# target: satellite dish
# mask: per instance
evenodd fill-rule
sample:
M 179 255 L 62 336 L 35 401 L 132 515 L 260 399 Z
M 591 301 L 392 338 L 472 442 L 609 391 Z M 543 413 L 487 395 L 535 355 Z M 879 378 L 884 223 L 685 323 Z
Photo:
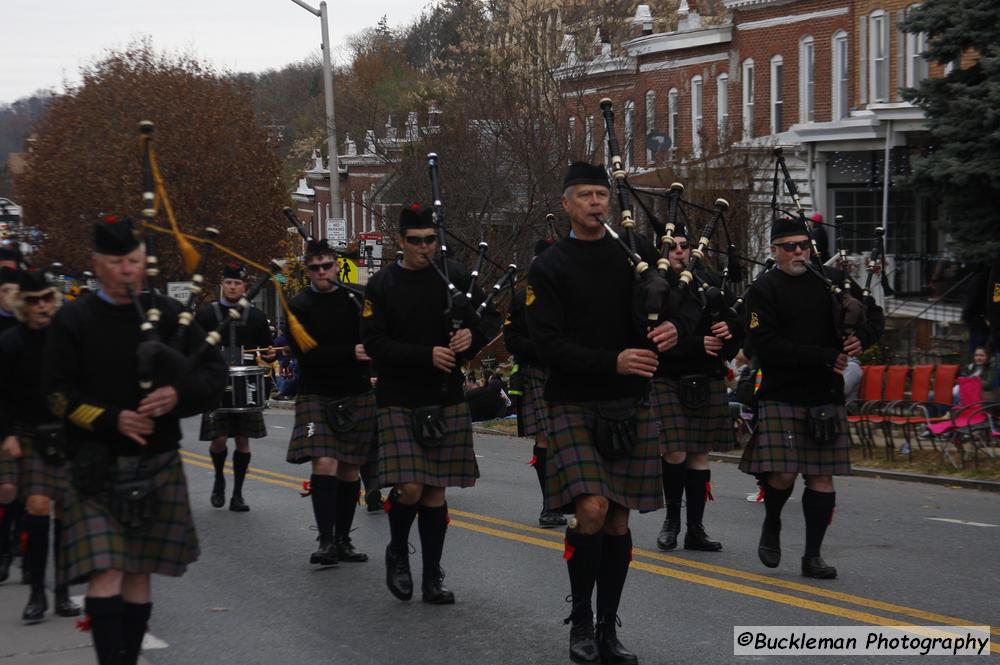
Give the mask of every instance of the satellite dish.
M 646 136 L 646 148 L 655 154 L 662 151 L 670 148 L 672 144 L 669 136 L 663 133 L 651 133 Z

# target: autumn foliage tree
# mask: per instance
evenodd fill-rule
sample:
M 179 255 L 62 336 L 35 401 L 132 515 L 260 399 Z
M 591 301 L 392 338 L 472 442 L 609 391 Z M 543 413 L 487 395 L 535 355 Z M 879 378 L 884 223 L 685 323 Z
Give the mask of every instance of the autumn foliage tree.
M 181 230 L 198 235 L 209 224 L 221 230 L 219 241 L 249 258 L 263 263 L 282 254 L 287 228 L 280 211 L 287 198 L 280 176 L 280 165 L 255 117 L 250 91 L 232 77 L 224 76 L 188 57 L 159 55 L 147 41 L 110 54 L 82 71 L 82 84 L 53 101 L 38 125 L 27 172 L 15 181 L 15 190 L 24 208 L 26 221 L 48 233 L 40 260 L 62 262 L 71 273 L 89 268 L 92 223 L 101 212 L 117 212 L 139 219 L 142 208 L 142 177 L 137 125 L 143 120 L 153 121 L 156 157 Z M 163 275 L 169 279 L 187 279 L 173 240 L 157 236 Z M 224 257 L 210 253 L 208 280 L 217 279 Z M 162 210 L 159 221 L 167 226 Z

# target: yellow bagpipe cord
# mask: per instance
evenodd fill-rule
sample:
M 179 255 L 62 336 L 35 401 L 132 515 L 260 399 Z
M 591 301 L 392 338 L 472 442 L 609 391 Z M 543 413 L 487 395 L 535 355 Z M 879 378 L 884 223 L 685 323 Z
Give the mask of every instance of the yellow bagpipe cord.
M 186 271 L 191 274 L 196 271 L 200 262 L 200 254 L 191 243 L 181 232 L 168 197 L 162 176 L 159 170 L 152 144 L 147 147 L 151 171 L 155 185 L 155 191 L 156 195 L 153 205 L 154 210 L 158 208 L 157 203 L 161 201 L 182 256 Z M 143 136 L 142 140 L 147 142 L 151 139 L 147 136 Z
M 275 285 L 279 300 L 285 313 L 290 333 L 303 353 L 310 351 L 318 346 L 317 342 L 312 338 L 298 319 L 290 309 L 281 284 L 269 268 L 246 257 L 210 239 L 201 238 L 184 233 L 177 229 L 178 243 L 182 239 L 189 244 L 195 242 L 210 246 L 244 264 L 268 274 Z M 144 227 L 149 230 L 165 234 L 175 235 L 173 230 L 157 226 L 149 222 L 143 221 Z

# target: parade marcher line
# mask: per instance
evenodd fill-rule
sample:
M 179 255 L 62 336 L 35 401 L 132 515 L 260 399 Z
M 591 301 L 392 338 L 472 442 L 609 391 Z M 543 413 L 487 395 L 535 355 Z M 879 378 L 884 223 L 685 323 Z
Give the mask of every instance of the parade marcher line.
M 940 625 L 974 625 L 976 622 L 858 596 L 701 562 L 635 548 L 633 555 L 754 582 L 928 621 Z M 705 576 L 656 564 L 633 560 L 632 566 L 639 570 L 736 593 L 875 625 L 911 625 L 912 622 L 901 621 L 751 586 Z M 527 533 L 545 535 L 545 539 L 455 519 L 451 520 L 450 525 L 484 534 L 555 550 L 563 551 L 561 534 L 503 519 L 454 509 L 450 509 L 451 515 L 505 527 Z M 254 468 L 246 477 L 288 489 L 301 490 L 303 479 L 283 473 Z M 181 454 L 186 463 L 200 468 L 213 469 L 208 456 L 182 449 Z M 991 652 L 1000 653 L 1000 644 L 991 643 Z M 991 627 L 991 634 L 1000 636 L 1000 627 Z

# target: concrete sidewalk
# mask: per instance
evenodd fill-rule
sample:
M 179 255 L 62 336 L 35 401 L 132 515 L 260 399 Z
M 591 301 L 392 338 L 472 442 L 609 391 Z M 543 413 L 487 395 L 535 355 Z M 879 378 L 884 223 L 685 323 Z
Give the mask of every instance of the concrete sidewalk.
M 11 577 L 0 586 L 0 665 L 96 665 L 96 656 L 92 646 L 90 632 L 80 632 L 75 626 L 79 617 L 65 618 L 55 616 L 50 609 L 44 622 L 28 626 L 23 624 L 20 617 L 29 595 L 28 587 L 19 583 L 20 573 L 19 565 L 14 563 Z M 139 663 L 143 665 L 151 664 L 140 656 Z M 49 602 L 52 603 L 52 594 L 49 590 Z M 82 604 L 82 598 L 75 599 Z

